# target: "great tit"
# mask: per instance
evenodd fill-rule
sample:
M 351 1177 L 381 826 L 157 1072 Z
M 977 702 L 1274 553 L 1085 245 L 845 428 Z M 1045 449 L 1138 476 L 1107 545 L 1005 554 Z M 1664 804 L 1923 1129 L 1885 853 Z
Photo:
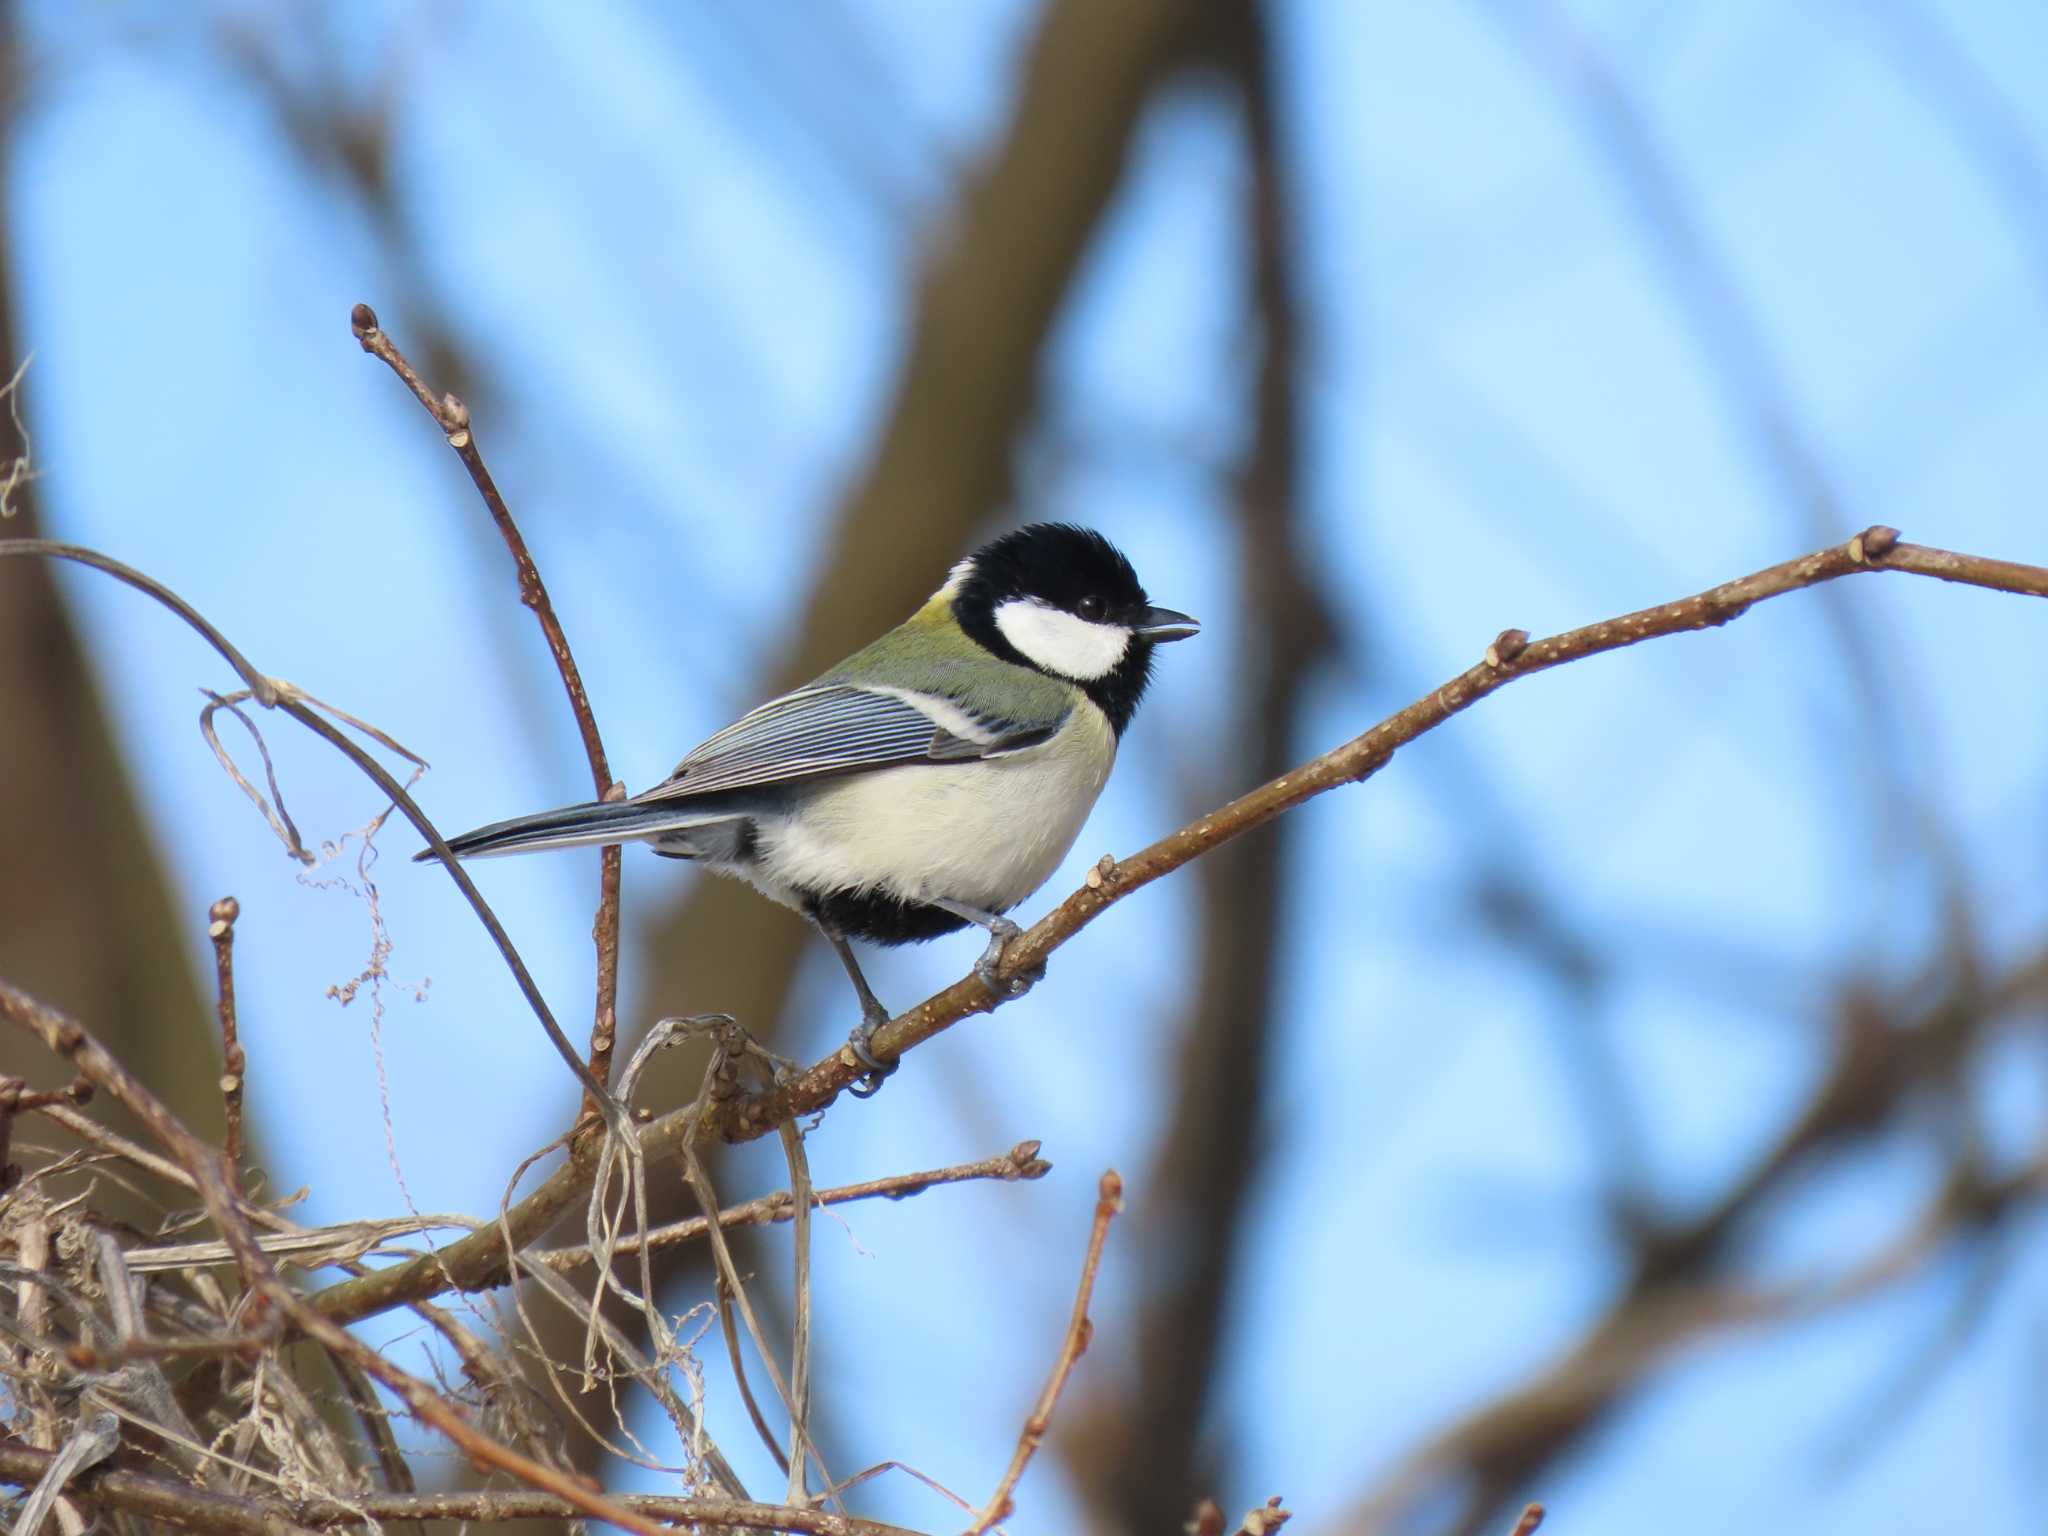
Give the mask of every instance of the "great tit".
M 635 841 L 739 879 L 806 916 L 833 945 L 858 995 L 864 1020 L 851 1039 L 872 1091 L 889 1069 L 867 1049 L 873 1030 L 890 1016 L 866 982 L 848 940 L 900 945 L 979 925 L 992 936 L 976 970 L 993 992 L 1002 947 L 1020 931 L 1004 915 L 1048 880 L 1074 842 L 1110 772 L 1119 740 L 1149 683 L 1155 645 L 1195 635 L 1197 620 L 1151 604 L 1129 561 L 1100 533 L 1066 524 L 1034 524 L 1000 536 L 954 566 L 942 587 L 911 617 L 809 684 L 765 703 L 688 753 L 668 779 L 625 801 L 581 804 L 492 824 L 447 840 L 462 858 Z

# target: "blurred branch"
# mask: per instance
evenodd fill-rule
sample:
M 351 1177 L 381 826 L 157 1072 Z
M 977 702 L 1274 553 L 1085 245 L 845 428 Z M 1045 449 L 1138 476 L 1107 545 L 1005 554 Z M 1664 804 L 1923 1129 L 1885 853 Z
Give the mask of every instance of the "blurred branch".
M 1292 1512 L 1283 1508 L 1281 1497 L 1275 1496 L 1264 1505 L 1246 1512 L 1230 1536 L 1272 1536 L 1292 1518 Z M 1191 1536 L 1225 1536 L 1226 1522 L 1222 1509 L 1213 1499 L 1205 1498 L 1197 1506 L 1192 1519 L 1184 1524 L 1183 1529 Z
M 1268 1141 L 1270 1060 L 1278 1047 L 1277 980 L 1286 946 L 1298 829 L 1282 821 L 1221 851 L 1203 865 L 1198 973 L 1189 985 L 1167 1123 L 1141 1206 L 1141 1273 L 1131 1306 L 1139 1362 L 1126 1393 L 1099 1394 L 1063 1437 L 1063 1450 L 1108 1524 L 1130 1531 L 1170 1530 L 1184 1517 L 1188 1489 L 1228 1486 L 1228 1469 L 1216 1467 L 1215 1446 L 1237 1443 L 1220 1369 L 1244 1260 L 1244 1226 Z M 1282 109 L 1283 72 L 1272 55 L 1268 5 L 1242 5 L 1217 13 L 1209 40 L 1211 60 L 1237 99 L 1249 172 L 1241 215 L 1249 261 L 1246 328 L 1258 354 L 1248 455 L 1235 474 L 1236 567 L 1244 632 L 1253 638 L 1235 657 L 1231 724 L 1219 734 L 1210 784 L 1270 781 L 1295 760 L 1311 680 L 1335 640 L 1320 584 L 1302 557 L 1299 496 L 1303 346 L 1315 334 L 1290 257 L 1299 247 Z
M 1949 120 L 1961 144 L 1975 158 L 2006 204 L 2008 220 L 2029 254 L 2036 281 L 2048 291 L 2048 162 L 2035 144 L 2027 123 L 1942 25 L 1913 0 L 1864 0 L 1864 8 L 1897 56 L 1901 84 L 1926 96 Z
M 1556 0 L 1477 0 L 1508 38 L 1545 70 L 1609 167 L 1663 273 L 1676 305 L 1759 466 L 1777 482 L 1804 538 L 1837 538 L 1853 514 L 1847 497 L 1802 419 L 1790 378 L 1774 352 L 1766 326 L 1687 195 L 1677 165 L 1661 146 L 1651 116 L 1604 54 L 1587 27 Z M 1907 803 L 1900 763 L 1908 758 L 1896 693 L 1880 685 L 1880 647 L 1864 619 L 1832 594 L 1820 608 L 1840 651 L 1841 670 L 1872 748 L 1852 757 L 1871 787 L 1870 800 Z M 1887 820 L 1922 837 L 1948 875 L 1931 814 L 1916 806 L 1914 816 Z
M 960 170 L 960 158 L 916 119 L 915 102 L 895 74 L 900 64 L 864 14 L 830 6 L 797 11 L 749 6 L 678 8 L 657 2 L 644 7 L 647 21 L 660 30 L 675 68 L 695 76 L 749 135 L 772 135 L 825 173 L 813 181 L 825 193 L 840 189 L 842 201 L 857 212 L 886 224 L 907 225 Z
M 1686 197 L 1677 170 L 1662 151 L 1647 113 L 1580 24 L 1553 0 L 1477 0 L 1507 37 L 1543 68 L 1581 120 L 1627 198 L 1703 354 L 1717 371 L 1731 412 L 1749 436 L 1760 461 L 1786 488 L 1808 536 L 1830 537 L 1839 531 L 1845 502 L 1800 423 L 1792 393 L 1753 308 Z
M 787 687 L 819 674 L 915 608 L 929 592 L 929 572 L 948 568 L 984 520 L 1010 499 L 1014 448 L 1035 408 L 1041 355 L 1085 252 L 1116 192 L 1143 108 L 1185 55 L 1190 27 L 1204 8 L 1193 0 L 1052 0 L 1024 52 L 1009 127 L 939 222 L 927 256 L 885 420 L 831 527 L 817 539 L 812 591 L 797 640 L 769 688 Z M 765 919 L 757 899 L 725 882 L 702 880 L 647 928 L 637 975 L 665 1012 L 702 1003 L 763 1024 L 783 1015 L 808 937 L 800 921 Z M 677 1056 L 650 1081 L 650 1098 L 682 1103 L 694 1090 L 702 1064 Z
M 1551 1363 L 1422 1444 L 1354 1510 L 1353 1529 L 1374 1530 L 1436 1491 L 1458 1490 L 1458 1512 L 1449 1529 L 1474 1536 L 1495 1520 L 1502 1505 L 1606 1421 L 1688 1342 L 1713 1329 L 1797 1320 L 1854 1302 L 1909 1277 L 1947 1244 L 1992 1230 L 2048 1193 L 2048 1144 L 2023 1168 L 1999 1177 L 1963 1162 L 1921 1215 L 1890 1245 L 1843 1275 L 1791 1285 L 1748 1289 L 1719 1277 L 1739 1231 L 1824 1154 L 1889 1129 L 1908 1098 L 1959 1080 L 1961 1061 L 1995 1019 L 2039 1008 L 2045 952 L 1988 989 L 1967 978 L 1905 1018 L 1885 1018 L 1869 996 L 1851 995 L 1836 1022 L 1836 1050 L 1827 1072 L 1778 1139 L 1699 1216 L 1680 1226 L 1642 1235 L 1628 1278 L 1609 1308 Z
M 899 1201 L 949 1183 L 981 1180 L 1012 1181 L 1041 1179 L 1053 1166 L 1039 1157 L 1040 1142 L 1026 1140 L 1005 1154 L 971 1163 L 887 1177 L 814 1191 L 812 1203 L 819 1208 L 874 1198 Z M 724 1229 L 792 1222 L 798 1205 L 790 1191 L 778 1192 L 720 1210 L 717 1223 Z M 646 1235 L 645 1246 L 657 1250 L 683 1245 L 707 1235 L 708 1219 L 700 1216 L 656 1227 Z M 589 1247 L 543 1250 L 535 1258 L 565 1272 L 593 1262 Z M 643 1247 L 640 1237 L 622 1237 L 614 1251 L 620 1256 L 631 1256 Z
M 364 351 L 387 363 L 439 426 L 469 475 L 512 557 L 522 604 L 532 610 L 554 660 L 582 740 L 598 801 L 612 799 L 620 788 L 613 781 L 594 712 L 565 633 L 528 547 L 482 456 L 465 404 L 451 392 L 436 399 L 393 340 L 381 329 L 370 305 L 358 302 L 351 314 L 352 331 Z M 600 896 L 593 931 L 596 950 L 595 1013 L 587 1061 L 589 1075 L 599 1086 L 608 1083 L 616 1029 L 620 913 L 621 849 L 615 845 L 603 848 L 600 863 Z M 599 1115 L 599 1101 L 587 1088 L 580 1117 Z
M 57 574 L 40 561 L 0 567 L 0 887 L 0 970 L 110 1026 L 124 1051 L 182 1112 L 213 1133 L 221 1123 L 218 1070 L 204 1047 L 209 1015 L 147 794 L 124 760 L 119 726 Z M 0 403 L 0 535 L 36 538 L 46 525 L 27 431 L 15 253 L 21 204 L 17 198 L 0 217 L 0 376 L 10 380 Z M 18 3 L 0 4 L 0 162 L 12 166 L 26 83 L 47 78 L 25 47 Z
M 1207 7 L 1199 0 L 1046 0 L 1021 34 L 1008 120 L 957 182 L 958 195 L 931 217 L 896 353 L 894 385 L 838 504 L 812 537 L 801 621 L 788 603 L 789 651 L 753 696 L 763 697 L 816 676 L 915 609 L 929 593 L 930 573 L 947 569 L 985 523 L 1013 500 L 1016 447 L 1037 412 L 1042 359 L 1089 249 L 1115 200 L 1147 107 L 1179 72 Z M 632 973 L 639 995 L 654 1004 L 628 1017 L 714 1006 L 768 1031 L 787 1011 L 813 940 L 806 925 L 731 882 L 702 877 L 642 928 Z M 648 1078 L 648 1102 L 687 1103 L 703 1069 L 699 1051 L 671 1051 Z M 672 1194 L 657 1220 L 684 1215 Z
M 333 192 L 354 201 L 369 226 L 378 250 L 392 269 L 393 289 L 403 296 L 425 373 L 462 398 L 470 398 L 481 375 L 444 318 L 447 312 L 425 255 L 432 247 L 398 187 L 393 150 L 398 93 L 406 74 L 403 60 L 387 56 L 359 73 L 328 67 L 335 52 L 358 41 L 358 29 L 345 15 L 308 7 L 286 14 L 244 13 L 211 25 L 221 58 L 252 88 L 257 102 L 272 113 L 284 145 Z M 364 98 L 356 102 L 346 93 L 357 78 L 369 82 Z M 293 45 L 301 49 L 307 67 L 297 70 L 285 55 Z
M 1760 460 L 1785 486 L 1808 536 L 1826 539 L 1841 526 L 1844 500 L 1801 426 L 1788 383 L 1736 278 L 1716 250 L 1659 142 L 1646 112 L 1580 24 L 1553 0 L 1480 0 L 1507 36 L 1550 73 L 1550 79 L 1580 116 L 1638 220 L 1704 355 L 1715 368 L 1731 411 L 1747 431 Z

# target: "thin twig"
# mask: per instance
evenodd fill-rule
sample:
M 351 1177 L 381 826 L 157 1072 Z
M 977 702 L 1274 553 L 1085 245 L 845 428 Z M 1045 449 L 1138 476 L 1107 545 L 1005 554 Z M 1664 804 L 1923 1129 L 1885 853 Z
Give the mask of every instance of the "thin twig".
M 535 1013 L 555 1050 L 582 1084 L 589 1099 L 598 1104 L 608 1126 L 623 1140 L 631 1140 L 630 1122 L 622 1106 L 593 1075 L 561 1029 L 507 933 L 437 829 L 392 774 L 292 691 L 279 699 L 278 707 L 345 755 L 391 799 L 429 843 L 489 931 L 529 1006 Z
M 613 798 L 615 788 L 597 722 L 568 641 L 528 547 L 483 458 L 465 405 L 451 393 L 436 398 L 391 338 L 382 330 L 370 305 L 358 303 L 352 310 L 351 327 L 363 350 L 388 364 L 442 429 L 480 495 L 514 561 L 521 602 L 534 612 L 563 684 L 580 733 L 598 800 Z M 595 1013 L 587 1069 L 599 1083 L 608 1083 L 615 1037 L 619 940 L 620 848 L 613 844 L 602 851 L 600 900 L 594 924 L 597 964 Z M 581 1116 L 595 1115 L 600 1107 L 594 1098 L 586 1097 Z
M 1531 1502 L 1525 1506 L 1509 1536 L 1534 1536 L 1545 1520 L 1547 1511 L 1544 1505 L 1538 1502 Z
M 1052 1371 L 1020 1434 L 1013 1458 L 990 1499 L 970 1528 L 967 1536 L 978 1536 L 1013 1513 L 1013 1490 L 1049 1430 L 1052 1414 L 1069 1375 L 1090 1341 L 1094 1327 L 1087 1313 L 1109 1226 L 1122 1208 L 1123 1181 L 1114 1170 L 1106 1170 L 1099 1181 L 1098 1199 L 1069 1324 Z
M 40 1110 L 47 1111 L 89 1101 L 93 1091 L 90 1081 L 80 1076 L 65 1090 L 31 1090 L 24 1079 L 0 1076 L 0 1195 L 13 1190 L 21 1175 L 21 1169 L 9 1160 L 16 1117 L 24 1111 Z
M 255 698 L 267 708 L 276 706 L 277 697 L 271 680 L 262 674 L 198 611 L 163 584 L 120 561 L 90 549 L 53 540 L 24 538 L 0 540 L 0 555 L 30 555 L 69 560 L 94 568 L 148 595 L 180 618 L 226 660 Z
M 1029 1139 L 997 1157 L 937 1169 L 906 1173 L 815 1191 L 812 1199 L 819 1208 L 875 1198 L 901 1200 L 945 1184 L 977 1180 L 1019 1181 L 1041 1179 L 1053 1166 L 1038 1156 L 1042 1143 Z M 793 1221 L 798 1207 L 790 1191 L 781 1190 L 719 1211 L 719 1225 L 726 1230 Z M 645 1246 L 658 1252 L 703 1238 L 708 1224 L 705 1217 L 698 1216 L 659 1226 L 646 1235 Z M 588 1265 L 593 1259 L 588 1245 L 540 1251 L 532 1257 L 565 1272 Z M 624 1237 L 615 1245 L 614 1253 L 626 1257 L 643 1247 L 638 1237 Z
M 639 1253 L 640 1286 L 637 1293 L 619 1280 L 613 1269 L 620 1220 L 629 1202 L 640 1233 L 649 1229 L 644 1162 L 637 1150 L 607 1136 L 601 1147 L 586 1216 L 586 1240 L 598 1271 L 597 1294 L 586 1300 L 562 1275 L 518 1250 L 507 1234 L 506 1249 L 539 1289 L 585 1323 L 582 1392 L 590 1392 L 597 1375 L 600 1344 L 627 1368 L 623 1374 L 639 1381 L 668 1415 L 689 1458 L 687 1471 L 707 1470 L 714 1483 L 731 1496 L 744 1498 L 744 1489 L 704 1430 L 700 1394 L 686 1405 L 673 1386 L 671 1366 L 680 1364 L 694 1387 L 699 1379 L 687 1363 L 690 1345 L 682 1344 L 655 1296 L 651 1262 L 643 1244 Z M 660 1470 L 635 1438 L 617 1399 L 618 1370 L 604 1371 L 620 1430 L 636 1449 L 621 1450 L 590 1423 L 578 1402 L 566 1392 L 517 1290 L 511 1296 L 521 1325 L 534 1346 L 542 1374 L 564 1408 L 600 1444 L 634 1463 Z M 645 1035 L 618 1078 L 618 1096 L 630 1103 L 640 1075 L 653 1055 L 708 1022 L 701 1018 L 663 1019 Z M 602 1303 L 606 1291 L 638 1309 L 647 1330 L 649 1353 L 643 1355 L 605 1315 Z M 613 1168 L 623 1160 L 626 1179 L 618 1216 L 605 1203 Z M 504 1201 L 508 1202 L 531 1157 L 509 1183 Z M 504 1231 L 505 1203 L 501 1203 L 499 1221 Z M 730 1025 L 726 1016 L 711 1016 Z
M 307 848 L 289 812 L 263 735 L 240 705 L 254 696 L 248 689 L 224 696 L 204 689 L 208 702 L 198 718 L 202 735 L 224 772 L 257 808 L 292 858 L 309 868 L 317 863 L 317 856 Z M 266 776 L 268 795 L 254 786 L 219 739 L 214 723 L 214 715 L 223 708 L 243 726 L 255 744 Z
M 234 925 L 239 915 L 239 902 L 228 895 L 211 904 L 208 933 L 214 951 L 217 981 L 217 1009 L 222 1041 L 222 1071 L 220 1086 L 223 1097 L 226 1127 L 222 1153 L 230 1188 L 239 1197 L 243 1192 L 243 1106 L 246 1058 L 239 1040 L 232 960 Z
M 30 1090 L 23 1079 L 0 1077 L 0 1116 L 11 1117 L 17 1113 L 31 1111 L 48 1111 L 61 1106 L 71 1106 L 87 1102 L 93 1097 L 93 1087 L 89 1080 L 80 1077 L 61 1090 Z
M 810 1501 L 805 1479 L 810 1438 L 809 1417 L 811 1405 L 811 1218 L 814 1196 L 800 1123 L 790 1119 L 778 1128 L 790 1174 L 790 1193 L 795 1212 L 793 1228 L 794 1319 L 793 1324 L 789 1465 L 786 1501 L 793 1506 L 806 1507 Z
M 1234 1536 L 1272 1536 L 1293 1518 L 1290 1510 L 1284 1509 L 1280 1496 L 1274 1496 L 1263 1505 L 1248 1511 L 1242 1518 Z
M 352 1362 L 340 1357 L 329 1357 L 365 1436 L 370 1442 L 386 1486 L 392 1491 L 403 1494 L 416 1493 L 417 1487 L 410 1466 L 399 1448 L 387 1414 L 378 1400 L 367 1376 Z M 412 1536 L 425 1536 L 423 1527 L 415 1520 L 412 1525 Z
M 555 1050 L 599 1107 L 609 1127 L 624 1140 L 630 1138 L 628 1116 L 604 1086 L 599 1084 L 560 1028 L 507 931 L 429 818 L 386 768 L 316 711 L 327 708 L 289 684 L 260 674 L 202 615 L 163 585 L 119 561 L 84 547 L 43 539 L 0 539 L 0 557 L 23 555 L 70 560 L 98 569 L 149 595 L 184 620 L 232 664 L 259 704 L 279 709 L 340 752 L 381 790 L 424 838 L 457 885 L 493 941 Z M 584 1167 L 595 1162 L 595 1151 L 571 1160 Z M 338 717 L 354 725 L 352 718 L 337 712 Z
M 720 1328 L 736 1388 L 753 1429 L 780 1471 L 787 1476 L 794 1476 L 788 1459 L 767 1421 L 751 1388 L 745 1365 L 731 1289 L 722 1275 L 715 1280 L 716 1304 Z
M 793 1421 L 798 1415 L 798 1407 L 749 1298 L 720 1224 L 707 1220 L 706 1232 L 719 1282 L 719 1303 L 736 1374 L 761 1437 L 780 1465 L 784 1459 L 775 1439 L 746 1390 L 738 1344 L 728 1318 L 736 1311 L 745 1327 L 780 1402 Z M 682 1146 L 685 1176 L 707 1218 L 714 1217 L 720 1208 L 716 1191 L 693 1141 Z M 690 1112 L 701 1117 L 710 1100 L 713 1074 L 707 1071 L 704 1090 Z M 819 1462 L 820 1475 L 829 1487 L 831 1479 L 813 1445 L 809 1455 Z M 785 1467 L 792 1479 L 801 1478 L 801 1470 Z
M 110 1156 L 128 1162 L 141 1169 L 182 1188 L 196 1191 L 196 1184 L 183 1169 L 67 1105 L 38 1105 L 39 1112 L 47 1119 Z

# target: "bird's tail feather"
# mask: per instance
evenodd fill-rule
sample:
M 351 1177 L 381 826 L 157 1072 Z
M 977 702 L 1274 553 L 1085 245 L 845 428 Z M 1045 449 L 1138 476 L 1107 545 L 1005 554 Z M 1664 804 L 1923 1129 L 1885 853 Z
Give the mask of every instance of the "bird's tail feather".
M 675 834 L 673 851 L 686 854 L 690 827 L 733 822 L 730 813 L 684 811 L 674 804 L 644 804 L 628 801 L 584 803 L 493 823 L 447 840 L 452 852 L 462 858 L 484 857 L 651 839 L 661 834 Z M 427 862 L 436 856 L 430 847 L 413 856 L 416 862 Z

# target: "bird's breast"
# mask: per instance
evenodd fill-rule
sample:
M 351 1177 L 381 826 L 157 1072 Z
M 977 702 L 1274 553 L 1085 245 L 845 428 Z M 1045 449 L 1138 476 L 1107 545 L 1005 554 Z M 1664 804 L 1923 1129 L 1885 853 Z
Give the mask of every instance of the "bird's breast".
M 761 874 L 798 892 L 879 891 L 907 902 L 927 902 L 941 897 L 1000 912 L 1018 903 L 1049 879 L 1074 843 L 1113 765 L 1117 741 L 1104 715 L 1092 704 L 1081 702 L 1055 736 L 1033 748 L 969 763 L 908 765 L 805 786 L 791 814 L 761 827 Z

